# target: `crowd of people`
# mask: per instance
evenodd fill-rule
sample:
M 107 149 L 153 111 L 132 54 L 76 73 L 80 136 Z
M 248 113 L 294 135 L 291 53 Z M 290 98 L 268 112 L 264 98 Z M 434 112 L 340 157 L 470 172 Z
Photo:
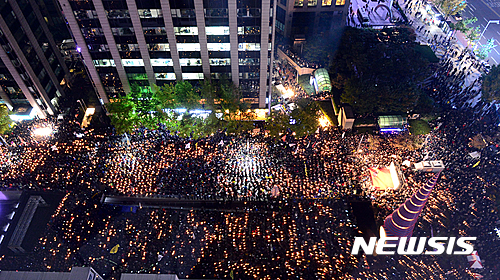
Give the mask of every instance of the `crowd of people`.
M 425 157 L 445 160 L 447 166 L 423 213 L 414 235 L 421 236 L 453 234 L 479 237 L 475 247 L 485 260 L 486 274 L 494 277 L 497 271 L 494 263 L 488 263 L 488 259 L 498 258 L 498 237 L 491 234 L 498 218 L 491 196 L 497 188 L 498 161 L 489 158 L 473 170 L 467 158 L 468 138 L 475 133 L 494 133 L 492 118 L 470 118 L 475 113 L 468 108 L 450 109 L 434 125 L 439 128 L 430 133 L 423 148 L 417 150 L 403 149 L 390 144 L 394 136 L 377 136 L 381 147 L 373 151 L 368 140 L 359 134 L 328 129 L 301 139 L 295 139 L 292 135 L 279 139 L 268 138 L 263 131 L 255 135 L 230 136 L 221 132 L 209 138 L 197 140 L 183 139 L 168 131 L 142 129 L 126 137 L 80 130 L 75 120 L 58 123 L 54 121 L 38 121 L 36 126 L 51 125 L 57 132 L 43 137 L 19 133 L 30 129 L 27 124 L 17 128 L 2 147 L 4 162 L 0 179 L 4 188 L 63 190 L 67 192 L 31 258 L 4 257 L 0 265 L 4 269 L 64 271 L 75 265 L 91 265 L 106 277 L 116 280 L 120 272 L 175 273 L 182 277 L 198 277 L 250 279 L 287 279 L 292 278 L 315 279 L 340 279 L 348 277 L 402 279 L 420 279 L 434 275 L 453 275 L 454 279 L 469 279 L 466 260 L 462 258 L 444 261 L 436 257 L 356 257 L 349 254 L 353 238 L 360 233 L 356 218 L 351 214 L 349 201 L 353 199 L 371 202 L 376 211 L 376 219 L 379 223 L 422 185 L 429 175 L 415 172 L 403 166 L 406 183 L 401 189 L 380 193 L 363 187 L 369 178 L 368 167 L 389 165 L 391 161 L 420 161 Z M 123 211 L 123 207 L 100 204 L 101 194 L 116 194 L 128 196 L 173 197 L 187 199 L 217 199 L 249 202 L 247 211 L 202 209 L 168 209 L 154 210 L 146 207 L 132 211 Z M 438 101 L 443 90 L 434 91 L 441 81 L 437 79 L 428 87 Z M 254 201 L 269 201 L 274 208 L 257 206 Z M 111 249 L 118 245 L 117 253 L 111 253 Z M 414 270 L 427 268 L 415 275 Z

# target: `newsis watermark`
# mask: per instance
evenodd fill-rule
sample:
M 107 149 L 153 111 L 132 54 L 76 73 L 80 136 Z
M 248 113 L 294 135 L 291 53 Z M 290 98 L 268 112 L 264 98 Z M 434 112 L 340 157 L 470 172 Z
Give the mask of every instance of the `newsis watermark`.
M 363 237 L 355 237 L 351 253 L 353 255 L 358 255 L 361 248 L 366 255 L 392 255 L 396 254 L 401 255 L 418 255 L 422 254 L 429 255 L 440 255 L 445 253 L 449 255 L 470 255 L 474 250 L 473 245 L 467 243 L 467 241 L 475 241 L 478 237 L 433 237 L 429 238 L 425 237 L 410 237 L 407 243 L 408 237 L 384 237 L 377 240 L 377 237 L 370 237 L 368 244 Z

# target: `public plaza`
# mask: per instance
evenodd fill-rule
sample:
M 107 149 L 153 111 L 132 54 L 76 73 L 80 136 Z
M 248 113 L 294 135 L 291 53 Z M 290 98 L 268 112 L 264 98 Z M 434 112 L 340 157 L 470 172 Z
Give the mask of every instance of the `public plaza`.
M 176 274 L 179 278 L 214 279 L 476 279 L 500 279 L 500 203 L 499 117 L 495 104 L 481 101 L 479 89 L 481 65 L 467 50 L 442 34 L 430 33 L 428 26 L 420 24 L 411 6 L 422 5 L 421 1 L 401 1 L 401 6 L 408 10 L 419 40 L 426 42 L 439 51 L 435 72 L 422 88 L 443 109 L 439 116 L 429 122 L 431 130 L 427 135 L 411 136 L 406 130 L 399 134 L 368 133 L 355 129 L 344 130 L 324 122 L 316 132 L 300 138 L 288 132 L 273 138 L 265 129 L 259 127 L 239 135 L 231 135 L 222 130 L 201 139 L 181 138 L 177 132 L 158 127 L 154 130 L 139 128 L 127 136 L 116 134 L 112 128 L 82 128 L 75 109 L 62 119 L 51 117 L 22 122 L 0 140 L 0 186 L 3 191 L 25 191 L 39 194 L 56 193 L 61 197 L 46 226 L 35 229 L 39 237 L 32 249 L 15 255 L 5 247 L 0 258 L 0 270 L 41 271 L 65 272 L 76 266 L 90 266 L 105 279 L 120 279 L 121 273 Z M 414 237 L 478 237 L 473 245 L 482 261 L 483 269 L 471 269 L 466 256 L 439 255 L 389 256 L 350 255 L 355 236 L 377 236 L 384 219 L 421 188 L 435 174 L 413 170 L 413 165 L 424 160 L 442 160 L 445 166 L 413 230 Z M 273 95 L 271 101 L 279 104 L 310 96 L 298 82 L 298 70 L 285 60 L 275 59 L 271 66 L 271 79 L 292 95 L 288 96 Z M 373 186 L 370 170 L 389 166 L 395 162 L 402 177 L 401 187 L 382 191 Z M 280 52 L 287 55 L 298 67 L 316 69 L 327 66 L 308 62 L 288 47 L 277 46 Z M 479 159 L 469 156 L 479 150 L 470 144 L 480 135 L 485 146 Z M 348 26 L 362 26 L 355 18 L 357 3 L 346 18 Z M 129 205 L 110 202 L 114 198 L 121 201 L 137 201 Z

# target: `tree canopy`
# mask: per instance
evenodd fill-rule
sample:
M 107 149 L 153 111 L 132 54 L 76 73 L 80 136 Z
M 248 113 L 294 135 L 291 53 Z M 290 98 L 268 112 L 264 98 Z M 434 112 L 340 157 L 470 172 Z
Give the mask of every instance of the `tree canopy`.
M 111 118 L 111 122 L 118 134 L 130 132 L 139 127 L 145 127 L 149 129 L 156 129 L 160 123 L 171 131 L 183 137 L 199 138 L 212 134 L 219 129 L 226 128 L 228 133 L 238 133 L 245 130 L 251 129 L 253 124 L 248 120 L 254 120 L 252 115 L 248 110 L 251 106 L 245 102 L 241 102 L 242 97 L 238 88 L 228 81 L 217 83 L 205 81 L 200 88 L 196 88 L 186 81 L 181 81 L 174 84 L 168 84 L 159 88 L 154 92 L 142 89 L 136 84 L 131 85 L 131 91 L 125 96 L 113 100 L 106 105 Z M 190 113 L 193 109 L 208 110 L 212 112 L 205 118 L 195 116 Z
M 403 28 L 384 29 L 379 31 L 375 30 L 347 28 L 341 40 L 339 48 L 331 64 L 330 70 L 334 86 L 342 91 L 341 101 L 352 105 L 357 112 L 361 114 L 381 112 L 405 112 L 414 108 L 421 93 L 420 84 L 430 75 L 429 62 L 416 50 L 415 35 L 413 29 Z
M 489 39 L 486 44 L 479 46 L 474 52 L 477 56 L 478 58 L 482 59 L 486 59 L 493 49 L 496 47 L 494 38 L 490 39 Z
M 498 65 L 494 65 L 490 70 L 490 71 L 487 75 L 483 75 L 482 90 L 482 95 L 483 99 L 489 102 L 493 101 L 494 100 L 500 100 L 500 68 Z
M 0 106 L 0 134 L 4 134 L 10 130 L 10 125 L 12 122 L 12 121 L 9 116 L 9 111 L 6 105 L 2 104 Z
M 273 111 L 266 123 L 266 129 L 269 130 L 271 136 L 277 137 L 290 131 L 295 134 L 296 137 L 302 137 L 306 135 L 314 133 L 317 129 L 319 125 L 318 121 L 319 107 L 317 103 L 309 99 L 299 99 L 296 103 L 297 107 L 288 114 L 281 111 Z
M 466 8 L 467 4 L 466 0 L 435 0 L 435 2 L 442 10 L 444 14 L 446 19 L 451 15 L 454 15 L 462 11 Z

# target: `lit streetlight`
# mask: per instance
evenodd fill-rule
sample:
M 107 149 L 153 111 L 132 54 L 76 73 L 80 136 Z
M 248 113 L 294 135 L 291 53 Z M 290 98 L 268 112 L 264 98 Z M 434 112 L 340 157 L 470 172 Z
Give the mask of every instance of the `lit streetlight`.
M 488 27 L 490 23 L 499 24 L 500 24 L 500 20 L 489 20 L 486 26 L 485 27 L 477 40 L 477 42 L 474 47 L 473 50 L 477 50 L 476 49 L 483 35 Z

